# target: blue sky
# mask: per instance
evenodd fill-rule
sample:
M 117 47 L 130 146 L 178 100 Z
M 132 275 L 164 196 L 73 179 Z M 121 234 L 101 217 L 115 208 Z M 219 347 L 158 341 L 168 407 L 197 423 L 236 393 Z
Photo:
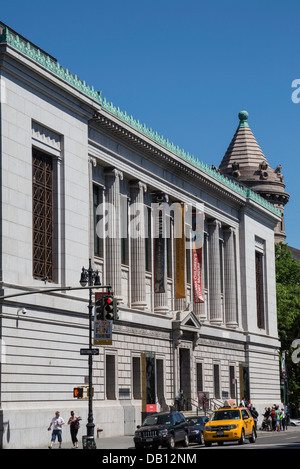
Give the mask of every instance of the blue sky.
M 299 0 L 277 1 L 264 0 L 247 2 L 232 0 L 223 1 L 179 0 L 115 0 L 111 2 L 100 0 L 72 1 L 56 0 L 46 3 L 35 0 L 28 2 L 2 2 L 0 20 L 58 59 L 59 63 L 97 90 L 102 91 L 102 96 L 174 143 L 207 164 L 218 166 L 230 142 L 238 124 L 238 112 L 245 108 L 249 113 L 249 124 L 271 167 L 275 168 L 280 162 L 290 200 L 285 209 L 285 219 L 288 244 L 300 249 L 300 223 L 299 210 L 300 188 L 300 105 L 292 102 L 292 81 L 300 78 L 300 4 Z

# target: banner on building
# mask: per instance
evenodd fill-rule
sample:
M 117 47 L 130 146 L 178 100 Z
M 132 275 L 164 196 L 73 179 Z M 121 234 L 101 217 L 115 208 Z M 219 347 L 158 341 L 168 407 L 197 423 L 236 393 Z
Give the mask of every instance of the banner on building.
M 203 247 L 204 225 L 204 213 L 201 211 L 196 209 L 194 213 L 193 220 L 193 225 L 192 258 L 193 284 L 193 299 L 194 303 L 203 303 L 204 299 L 202 285 L 202 261 Z
M 185 235 L 185 203 L 177 204 L 176 212 L 174 215 L 174 226 L 175 248 L 175 261 L 176 265 L 175 272 L 175 293 L 176 299 L 184 298 L 186 297 L 185 280 L 185 268 L 186 258 Z
M 155 194 L 154 197 L 154 239 L 154 293 L 165 293 L 165 235 L 164 204 L 165 198 L 164 194 Z

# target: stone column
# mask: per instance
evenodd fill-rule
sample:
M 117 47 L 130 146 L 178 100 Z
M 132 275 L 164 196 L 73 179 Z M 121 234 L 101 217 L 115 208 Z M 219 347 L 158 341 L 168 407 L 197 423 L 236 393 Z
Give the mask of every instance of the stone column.
M 115 296 L 120 300 L 122 295 L 121 288 L 121 244 L 120 221 L 120 182 L 123 178 L 123 173 L 116 169 L 112 168 L 105 168 L 104 172 L 105 176 L 106 196 L 106 205 L 105 209 L 106 213 L 106 217 L 105 221 L 107 225 L 106 242 L 106 284 L 111 285 Z
M 221 279 L 220 256 L 219 231 L 221 224 L 219 221 L 215 220 L 208 223 L 209 235 L 209 294 L 210 316 L 210 322 L 214 324 L 219 325 L 223 322 L 222 312 L 221 297 Z
M 196 316 L 200 322 L 207 322 L 206 314 L 205 309 L 205 303 L 195 303 L 194 301 L 193 306 L 193 311 Z
M 237 300 L 236 277 L 235 247 L 234 236 L 235 238 L 235 230 L 231 227 L 223 230 L 224 236 L 224 274 L 225 292 L 224 290 L 225 298 L 225 318 L 226 326 L 232 328 L 236 328 L 238 324 L 237 319 Z
M 132 308 L 142 310 L 146 309 L 147 305 L 146 298 L 145 269 L 145 224 L 144 197 L 144 193 L 147 189 L 147 186 L 139 181 L 130 181 L 130 188 L 131 199 L 130 212 L 130 228 L 131 258 L 131 304 Z

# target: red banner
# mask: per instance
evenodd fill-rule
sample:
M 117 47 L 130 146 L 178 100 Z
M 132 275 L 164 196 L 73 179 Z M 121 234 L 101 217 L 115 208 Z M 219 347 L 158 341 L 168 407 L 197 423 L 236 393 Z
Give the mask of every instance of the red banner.
M 193 299 L 194 303 L 203 303 L 204 299 L 202 289 L 202 262 L 203 240 L 204 218 L 204 213 L 196 210 L 195 217 L 192 223 L 195 225 L 195 229 L 193 239 L 193 253 L 192 257 L 193 267 Z
M 203 303 L 204 299 L 202 291 L 202 248 L 198 249 L 193 248 L 193 299 L 194 303 Z

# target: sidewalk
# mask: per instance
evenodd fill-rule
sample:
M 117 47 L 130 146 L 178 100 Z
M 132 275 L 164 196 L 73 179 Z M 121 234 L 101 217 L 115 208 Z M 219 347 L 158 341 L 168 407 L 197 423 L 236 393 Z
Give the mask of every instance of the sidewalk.
M 134 449 L 133 436 L 115 436 L 117 437 L 101 438 L 95 438 L 97 449 L 109 450 L 110 449 Z M 62 449 L 72 449 L 72 443 L 62 441 Z M 78 437 L 79 449 L 82 449 L 82 438 Z M 57 440 L 52 449 L 58 449 L 58 445 Z M 44 447 L 40 447 L 37 449 L 48 449 L 48 443 Z
M 284 433 L 293 432 L 300 432 L 300 426 L 288 426 L 288 429 L 284 431 Z M 259 430 L 260 426 L 259 425 L 257 432 L 259 434 L 267 434 L 282 433 L 283 431 L 281 430 L 280 432 L 274 431 Z

